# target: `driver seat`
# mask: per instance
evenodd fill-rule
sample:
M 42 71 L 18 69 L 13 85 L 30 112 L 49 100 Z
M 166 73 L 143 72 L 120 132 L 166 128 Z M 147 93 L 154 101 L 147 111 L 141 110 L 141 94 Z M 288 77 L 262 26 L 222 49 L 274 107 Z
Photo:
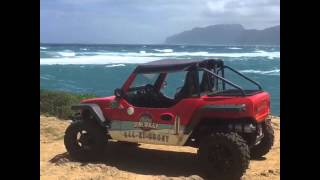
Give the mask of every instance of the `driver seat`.
M 200 84 L 200 92 L 209 92 L 207 91 L 211 92 L 214 87 L 214 83 L 213 76 L 212 78 L 208 72 L 204 72 L 203 75 L 202 80 Z
M 175 100 L 178 101 L 179 101 L 184 98 L 191 97 L 192 95 L 192 94 L 196 93 L 196 90 L 195 81 L 194 81 L 196 76 L 195 76 L 196 71 L 189 71 L 186 75 L 186 76 L 183 87 L 181 89 L 178 93 L 175 94 Z

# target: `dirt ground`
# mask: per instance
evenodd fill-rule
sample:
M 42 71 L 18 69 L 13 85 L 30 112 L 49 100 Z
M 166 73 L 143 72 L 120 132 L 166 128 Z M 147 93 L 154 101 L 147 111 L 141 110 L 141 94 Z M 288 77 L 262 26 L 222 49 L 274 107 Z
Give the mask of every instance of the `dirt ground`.
M 64 132 L 69 123 L 52 117 L 48 117 L 40 116 L 40 179 L 45 180 L 51 180 L 55 179 L 64 180 L 109 180 L 114 179 L 119 180 L 165 180 L 169 179 L 176 180 L 198 180 L 207 179 L 201 174 L 195 161 L 197 149 L 189 147 L 182 147 L 142 144 L 138 147 L 111 142 L 105 155 L 105 159 L 102 159 L 101 162 L 82 163 L 71 160 L 65 149 L 63 142 Z M 257 160 L 251 160 L 250 165 L 242 179 L 247 180 L 255 179 L 260 180 L 270 180 L 280 179 L 280 118 L 275 118 L 271 121 L 275 130 L 275 143 L 272 149 L 264 158 Z

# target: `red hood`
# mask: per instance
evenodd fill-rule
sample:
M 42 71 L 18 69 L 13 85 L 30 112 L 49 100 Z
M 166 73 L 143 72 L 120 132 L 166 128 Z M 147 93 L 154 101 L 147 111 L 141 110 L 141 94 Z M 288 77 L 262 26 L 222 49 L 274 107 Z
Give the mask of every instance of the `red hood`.
M 105 107 L 109 106 L 109 103 L 116 98 L 114 97 L 116 96 L 110 96 L 106 97 L 97 98 L 85 99 L 80 102 L 82 103 L 88 103 L 97 104 L 101 107 Z

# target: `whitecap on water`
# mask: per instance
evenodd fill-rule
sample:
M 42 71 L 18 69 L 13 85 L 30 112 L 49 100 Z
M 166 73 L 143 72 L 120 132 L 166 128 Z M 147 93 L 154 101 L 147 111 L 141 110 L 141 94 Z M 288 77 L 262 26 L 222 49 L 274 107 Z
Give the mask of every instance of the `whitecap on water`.
M 40 75 L 40 79 L 49 80 L 56 78 L 55 77 L 55 76 L 47 74 L 43 75 Z
M 112 65 L 108 65 L 104 66 L 109 68 L 110 67 L 121 67 L 126 65 L 124 64 L 110 64 Z
M 161 52 L 153 53 L 144 51 L 134 52 L 90 52 L 93 54 L 85 53 L 89 55 L 82 54 L 81 56 L 76 56 L 75 52 L 70 51 L 57 52 L 63 57 L 47 58 L 40 58 L 40 64 L 125 64 L 134 63 L 132 64 L 144 63 L 156 60 L 167 58 L 177 59 L 182 58 L 186 59 L 201 58 L 229 57 L 228 61 L 229 60 L 242 60 L 246 58 L 259 57 L 265 57 L 269 59 L 280 59 L 280 52 L 270 52 L 258 50 L 258 51 L 238 53 L 211 53 L 205 51 L 193 52 Z
M 59 64 L 63 65 L 74 64 L 82 65 L 87 64 L 119 64 L 123 63 L 130 64 L 135 64 L 144 63 L 160 59 L 156 57 L 134 57 L 122 56 L 102 55 L 97 55 L 95 56 L 81 56 L 73 57 L 53 58 L 40 58 L 40 64 L 43 65 L 52 65 Z
M 235 50 L 239 50 L 243 48 L 235 47 L 230 47 L 226 49 Z
M 271 75 L 280 75 L 280 69 L 268 70 L 269 71 L 256 70 L 251 69 L 247 70 L 242 70 L 239 72 L 244 73 L 252 73 L 256 74 Z
M 50 80 L 50 79 L 44 76 L 40 76 L 40 79 L 46 80 Z
M 172 53 L 173 51 L 173 49 L 153 49 L 154 51 L 168 53 Z
M 64 51 L 60 52 L 56 52 L 60 55 L 66 57 L 74 57 L 76 55 L 75 52 L 71 51 Z

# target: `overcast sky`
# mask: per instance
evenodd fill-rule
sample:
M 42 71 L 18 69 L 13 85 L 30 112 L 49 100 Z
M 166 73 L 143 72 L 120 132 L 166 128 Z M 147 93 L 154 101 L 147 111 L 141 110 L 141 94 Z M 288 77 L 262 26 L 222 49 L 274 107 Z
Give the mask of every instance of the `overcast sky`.
M 216 24 L 241 24 L 248 29 L 261 29 L 271 26 L 280 24 L 280 0 L 40 0 L 40 38 L 41 42 L 68 43 L 121 43 L 127 44 L 136 43 L 150 44 L 155 43 L 163 43 L 166 37 L 196 27 L 203 27 Z

